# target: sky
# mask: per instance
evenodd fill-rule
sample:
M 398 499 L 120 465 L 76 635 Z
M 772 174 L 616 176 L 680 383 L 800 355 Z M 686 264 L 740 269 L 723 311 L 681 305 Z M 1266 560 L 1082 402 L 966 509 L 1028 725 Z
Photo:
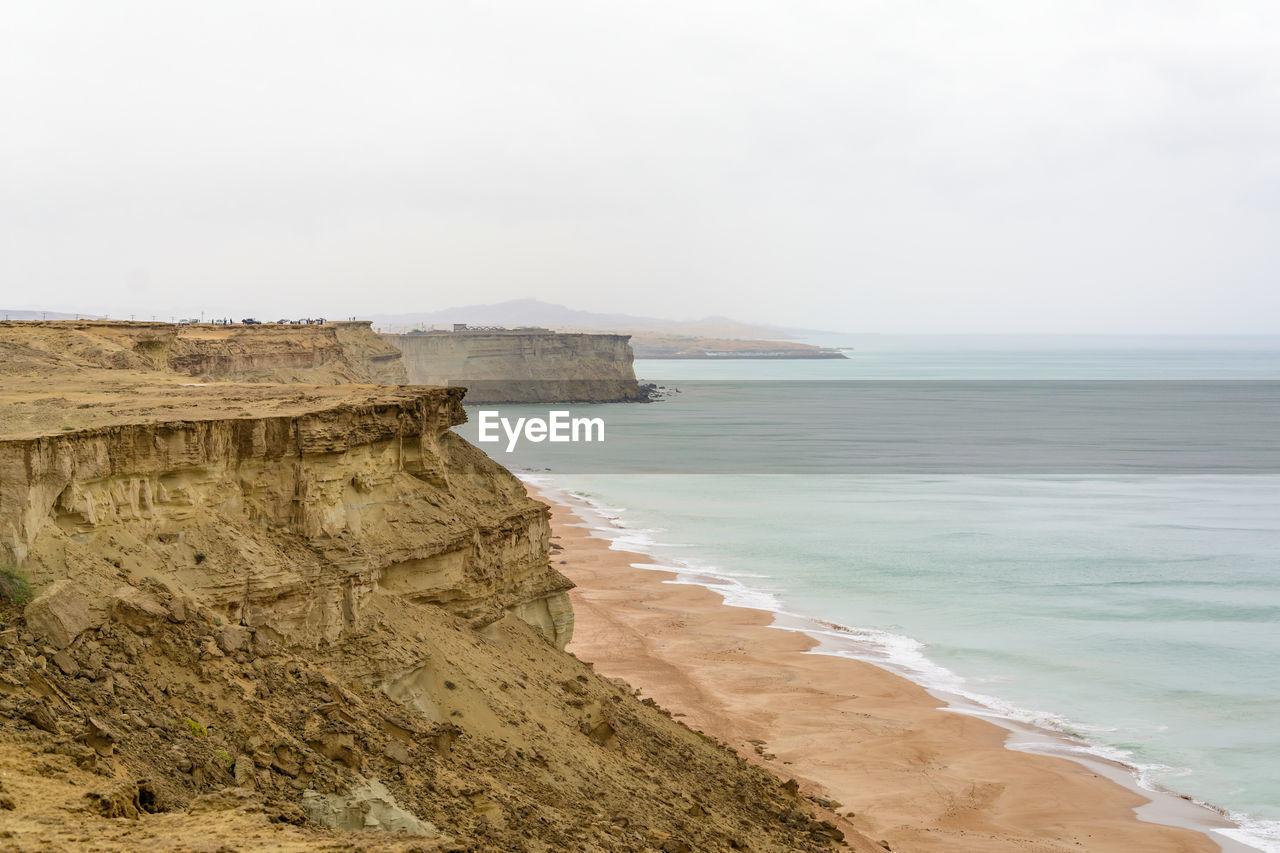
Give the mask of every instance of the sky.
M 416 2 L 66 2 L 43 0 L 0 4 L 0 307 L 154 316 L 362 316 L 534 297 L 587 310 L 692 319 L 708 315 L 851 332 L 976 333 L 1280 333 L 1280 4 L 1273 1 L 907 0 Z

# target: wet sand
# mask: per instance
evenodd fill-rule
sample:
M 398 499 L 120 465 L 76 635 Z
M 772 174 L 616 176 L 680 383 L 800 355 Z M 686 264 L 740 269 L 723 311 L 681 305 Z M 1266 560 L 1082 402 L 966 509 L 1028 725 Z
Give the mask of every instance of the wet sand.
M 826 655 L 804 654 L 818 644 L 806 634 L 772 628 L 773 613 L 725 605 L 720 595 L 701 586 L 669 583 L 676 574 L 631 565 L 658 562 L 648 555 L 614 550 L 552 493 L 534 494 L 551 505 L 554 538 L 553 564 L 578 585 L 571 595 L 577 619 L 569 650 L 607 676 L 621 677 L 691 726 L 729 744 L 746 758 L 799 781 L 804 792 L 834 800 L 842 828 L 902 851 L 960 851 L 1207 851 L 1247 849 L 1219 836 L 1185 827 L 1231 826 L 1206 810 L 1167 795 L 1151 800 L 1127 784 L 1125 769 L 1008 749 L 1010 729 L 953 710 L 921 686 L 869 663 Z

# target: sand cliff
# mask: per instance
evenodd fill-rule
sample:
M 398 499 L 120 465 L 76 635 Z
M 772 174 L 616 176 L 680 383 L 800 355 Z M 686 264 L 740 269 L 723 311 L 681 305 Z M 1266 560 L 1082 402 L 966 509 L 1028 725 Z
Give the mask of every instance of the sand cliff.
M 419 850 L 826 850 L 839 846 L 840 830 L 817 819 L 803 795 L 562 651 L 574 626 L 563 577 L 552 565 L 548 514 L 514 477 L 449 430 L 464 418 L 460 389 L 287 383 L 297 370 L 328 378 L 369 367 L 319 354 L 305 367 L 299 336 L 257 352 L 236 335 L 193 347 L 206 353 L 193 363 L 182 331 L 35 324 L 0 329 L 0 830 L 7 850 L 149 850 L 220 848 Z M 216 363 L 264 382 L 194 382 L 181 369 L 217 372 Z
M 414 601 L 438 604 L 463 617 L 495 619 L 510 610 L 537 622 L 561 647 L 571 633 L 571 615 L 563 591 L 569 584 L 547 565 L 547 512 L 503 469 L 447 429 L 464 420 L 461 389 L 420 389 L 294 415 L 113 425 L 23 440 L 0 441 L 0 563 L 22 566 L 34 585 L 69 577 L 85 590 L 105 597 L 121 572 L 130 579 L 159 578 L 177 593 L 194 595 L 229 621 L 267 630 L 295 645 L 335 641 L 360 628 L 366 601 L 380 589 Z M 118 573 L 100 571 L 102 562 L 121 565 Z
M 385 335 L 381 337 L 404 354 L 404 365 L 411 383 L 467 386 L 467 402 L 613 402 L 645 399 L 636 381 L 629 335 L 566 333 L 543 331 L 472 331 L 456 333 Z
M 301 326 L 271 324 L 253 326 L 200 324 L 185 326 L 171 324 L 106 321 L 63 321 L 43 323 L 0 323 L 0 347 L 11 361 L 10 372 L 20 365 L 25 373 L 93 369 L 159 371 L 208 380 L 287 382 L 407 384 L 399 351 L 378 339 L 367 322 L 353 321 Z

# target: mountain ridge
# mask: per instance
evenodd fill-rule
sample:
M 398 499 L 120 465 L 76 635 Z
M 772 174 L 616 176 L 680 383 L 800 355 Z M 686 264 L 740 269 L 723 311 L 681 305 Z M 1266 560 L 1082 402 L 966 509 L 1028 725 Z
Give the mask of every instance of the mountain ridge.
M 621 313 L 606 313 L 581 310 L 536 299 L 517 299 L 498 303 L 451 307 L 434 311 L 374 314 L 368 318 L 386 330 L 400 326 L 421 327 L 425 324 L 451 325 L 455 323 L 466 323 L 476 325 L 534 325 L 563 330 L 602 331 L 659 331 L 705 337 L 777 339 L 813 333 L 817 331 L 766 324 L 745 323 L 718 315 L 686 321 Z

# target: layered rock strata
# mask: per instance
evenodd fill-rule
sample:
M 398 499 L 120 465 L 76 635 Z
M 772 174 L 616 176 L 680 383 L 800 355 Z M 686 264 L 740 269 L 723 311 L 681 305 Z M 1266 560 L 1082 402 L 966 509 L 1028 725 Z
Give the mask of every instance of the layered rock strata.
M 448 429 L 464 420 L 461 389 L 421 389 L 387 395 L 381 402 L 339 406 L 293 416 L 115 425 L 24 440 L 0 441 L 0 563 L 21 566 L 36 586 L 68 578 L 102 598 L 119 578 L 160 577 L 178 593 L 194 595 L 234 623 L 267 628 L 291 643 L 335 642 L 360 625 L 365 603 L 376 590 L 419 603 L 437 604 L 465 618 L 491 621 L 510 611 L 535 624 L 562 648 L 571 634 L 572 618 L 564 592 L 570 584 L 549 566 L 547 508 L 528 498 L 518 480 Z
M 440 332 L 381 336 L 401 351 L 410 383 L 468 387 L 467 403 L 617 402 L 645 400 L 634 371 L 629 335 L 508 330 L 491 331 Z
M 166 372 L 205 380 L 279 382 L 404 384 L 408 382 L 399 351 L 379 338 L 367 322 L 357 321 L 307 325 L 234 325 L 150 323 L 113 321 L 63 321 L 46 323 L 0 322 L 0 352 L 28 371 L 100 369 Z

